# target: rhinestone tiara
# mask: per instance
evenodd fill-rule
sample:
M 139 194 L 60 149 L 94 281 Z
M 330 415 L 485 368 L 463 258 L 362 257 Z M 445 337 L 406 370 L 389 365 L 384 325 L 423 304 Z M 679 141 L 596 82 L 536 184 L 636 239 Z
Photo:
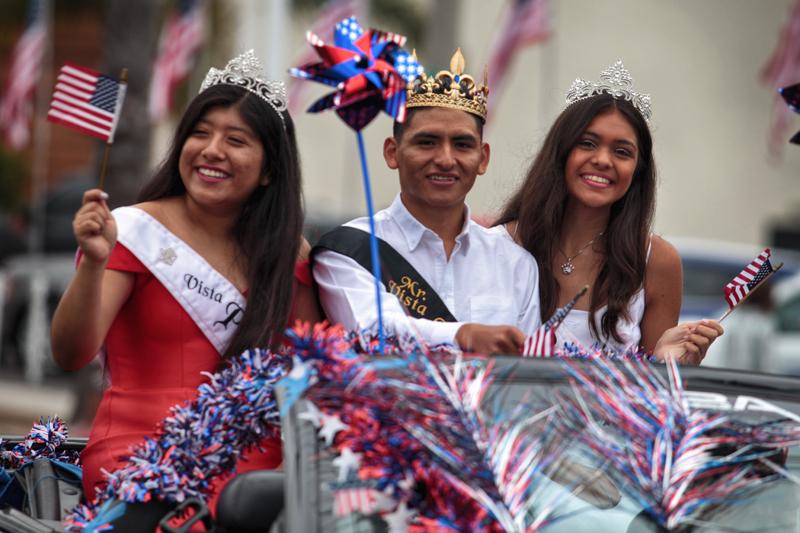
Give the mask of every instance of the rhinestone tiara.
M 287 98 L 285 86 L 282 81 L 263 80 L 260 76 L 263 71 L 263 67 L 252 49 L 228 61 L 224 70 L 210 68 L 200 88 L 199 94 L 214 85 L 223 84 L 241 87 L 258 96 L 273 108 L 285 126 L 283 114 L 287 109 Z
M 619 60 L 601 72 L 599 82 L 587 81 L 579 78 L 574 81 L 566 95 L 566 102 L 568 106 L 576 102 L 595 95 L 606 93 L 616 98 L 620 98 L 630 101 L 639 111 L 645 119 L 649 120 L 652 114 L 650 96 L 646 94 L 638 93 L 633 90 L 633 79 L 621 60 Z
M 451 57 L 450 71 L 444 70 L 440 71 L 434 76 L 428 76 L 423 72 L 407 86 L 407 108 L 424 107 L 444 107 L 462 110 L 476 115 L 485 120 L 487 113 L 487 100 L 489 91 L 485 72 L 483 85 L 477 85 L 473 77 L 463 73 L 465 62 L 462 52 L 459 47 Z

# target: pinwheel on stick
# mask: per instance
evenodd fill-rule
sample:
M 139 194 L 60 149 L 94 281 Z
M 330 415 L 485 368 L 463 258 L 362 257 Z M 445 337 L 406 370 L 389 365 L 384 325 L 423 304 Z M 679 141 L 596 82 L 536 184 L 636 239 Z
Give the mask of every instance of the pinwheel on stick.
M 307 111 L 315 113 L 334 108 L 339 117 L 356 132 L 361 164 L 370 228 L 370 251 L 375 287 L 378 322 L 379 349 L 383 350 L 385 341 L 380 296 L 380 283 L 381 277 L 369 174 L 361 130 L 375 118 L 382 110 L 398 122 L 404 121 L 406 113 L 406 87 L 423 69 L 414 56 L 402 48 L 407 38 L 397 34 L 373 29 L 364 31 L 355 17 L 349 17 L 336 24 L 333 46 L 325 43 L 310 31 L 306 39 L 319 55 L 320 61 L 293 68 L 289 72 L 293 76 L 335 87 L 335 91 L 324 96 L 312 104 Z

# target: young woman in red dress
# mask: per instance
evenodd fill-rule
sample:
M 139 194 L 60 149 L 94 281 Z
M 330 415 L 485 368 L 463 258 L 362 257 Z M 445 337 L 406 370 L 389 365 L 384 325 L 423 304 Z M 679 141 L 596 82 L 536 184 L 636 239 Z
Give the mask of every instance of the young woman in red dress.
M 85 495 L 90 499 L 105 480 L 101 470 L 115 470 L 132 447 L 154 433 L 171 406 L 193 398 L 206 373 L 216 371 L 229 359 L 249 348 L 274 346 L 281 342 L 283 330 L 296 319 L 316 321 L 320 318 L 306 262 L 298 262 L 305 244 L 301 234 L 303 219 L 300 170 L 293 123 L 288 113 L 282 84 L 261 80 L 254 56 L 244 55 L 231 61 L 223 72 L 212 68 L 199 94 L 189 105 L 176 130 L 170 153 L 141 193 L 137 205 L 110 211 L 102 190 L 88 190 L 72 226 L 81 251 L 75 276 L 61 300 L 52 322 L 52 345 L 55 358 L 64 369 L 75 370 L 87 365 L 103 347 L 111 386 L 105 391 L 82 456 Z M 252 453 L 238 471 L 277 467 L 282 462 L 280 441 L 264 442 L 265 453 Z

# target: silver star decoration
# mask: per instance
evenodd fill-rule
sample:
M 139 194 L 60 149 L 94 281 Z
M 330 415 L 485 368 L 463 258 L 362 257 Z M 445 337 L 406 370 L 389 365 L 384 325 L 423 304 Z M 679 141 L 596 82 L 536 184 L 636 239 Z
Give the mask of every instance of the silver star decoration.
M 380 512 L 389 511 L 395 508 L 398 503 L 392 495 L 392 490 L 390 486 L 388 486 L 381 492 L 376 491 L 376 499 L 374 505 L 374 512 Z
M 316 406 L 313 402 L 307 400 L 306 405 L 306 410 L 297 417 L 300 419 L 309 421 L 315 428 L 319 428 L 321 424 L 322 417 L 322 413 Z
M 412 475 L 408 471 L 404 479 L 398 483 L 398 487 L 405 492 L 409 491 L 415 486 L 415 481 Z
M 169 247 L 170 248 L 161 248 L 159 254 L 159 260 L 165 263 L 170 266 L 177 260 L 177 255 L 173 248 Z
M 417 512 L 408 509 L 405 502 L 401 502 L 394 512 L 383 515 L 382 517 L 387 524 L 389 533 L 403 533 L 407 532 L 409 519 L 410 520 Z
M 342 451 L 340 456 L 336 457 L 332 462 L 333 465 L 339 469 L 337 481 L 342 482 L 347 480 L 351 472 L 357 474 L 361 459 L 362 454 L 353 452 L 349 447 L 345 447 Z
M 325 440 L 327 447 L 332 444 L 336 434 L 343 429 L 347 429 L 350 427 L 345 424 L 335 415 L 330 415 L 322 414 L 322 426 L 319 432 L 319 436 Z

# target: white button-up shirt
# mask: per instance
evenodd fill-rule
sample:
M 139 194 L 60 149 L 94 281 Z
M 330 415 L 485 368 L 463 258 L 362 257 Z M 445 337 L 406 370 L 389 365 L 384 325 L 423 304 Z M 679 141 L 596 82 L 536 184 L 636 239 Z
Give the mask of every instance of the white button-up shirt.
M 470 220 L 469 209 L 465 207 L 465 223 L 448 260 L 442 239 L 412 216 L 398 195 L 390 207 L 375 214 L 376 235 L 387 242 L 415 268 L 437 293 L 458 322 L 441 322 L 408 316 L 400 301 L 381 284 L 381 296 L 384 327 L 387 334 L 400 336 L 410 334 L 432 344 L 455 343 L 456 331 L 466 323 L 516 326 L 529 336 L 540 326 L 538 268 L 532 256 L 514 242 L 503 227 L 485 228 Z M 339 323 L 351 330 L 377 330 L 377 320 L 374 281 L 372 274 L 353 259 L 329 250 L 323 250 L 316 254 L 313 264 L 313 275 L 318 285 L 321 304 L 331 323 Z M 345 225 L 369 232 L 368 217 L 352 220 Z

